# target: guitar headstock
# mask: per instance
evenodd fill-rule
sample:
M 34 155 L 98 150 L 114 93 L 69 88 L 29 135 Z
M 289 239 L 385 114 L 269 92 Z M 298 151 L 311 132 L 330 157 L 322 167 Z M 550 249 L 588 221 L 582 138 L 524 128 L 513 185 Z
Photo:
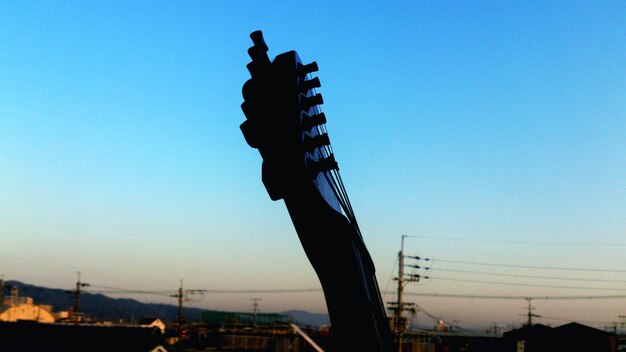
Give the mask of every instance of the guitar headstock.
M 262 157 L 262 180 L 272 200 L 284 199 L 304 250 L 317 273 L 323 288 L 333 328 L 333 338 L 338 350 L 355 350 L 373 352 L 391 352 L 393 342 L 388 322 L 376 280 L 374 264 L 366 248 L 340 176 L 325 126 L 326 118 L 320 107 L 323 102 L 322 96 L 315 91 L 320 87 L 320 80 L 311 74 L 319 70 L 316 62 L 304 65 L 295 51 L 284 52 L 271 60 L 261 32 L 257 31 L 250 35 L 254 44 L 248 51 L 252 61 L 247 66 L 252 77 L 242 87 L 244 101 L 241 107 L 247 119 L 240 125 L 248 145 L 259 150 Z
M 342 200 L 343 187 L 338 180 L 338 166 L 331 148 L 328 134 L 325 127 L 326 117 L 319 106 L 323 103 L 323 97 L 315 91 L 320 85 L 320 79 L 311 75 L 319 70 L 317 63 L 303 64 L 296 51 L 289 51 L 278 55 L 272 61 L 267 54 L 268 49 L 260 30 L 250 35 L 254 44 L 248 51 L 252 61 L 247 66 L 252 77 L 243 85 L 242 92 L 244 101 L 241 107 L 247 119 L 240 126 L 248 145 L 258 149 L 263 159 L 262 172 L 262 180 L 272 200 L 283 199 L 295 187 L 300 187 L 303 182 L 310 182 L 328 203 L 339 212 L 346 207 Z

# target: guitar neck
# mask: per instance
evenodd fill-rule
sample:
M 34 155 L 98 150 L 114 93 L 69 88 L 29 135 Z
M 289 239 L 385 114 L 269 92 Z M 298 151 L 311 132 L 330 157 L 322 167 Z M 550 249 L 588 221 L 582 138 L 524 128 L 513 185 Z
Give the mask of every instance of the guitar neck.
M 322 285 L 331 322 L 333 338 L 338 351 L 360 351 L 383 352 L 391 351 L 393 347 L 393 339 L 375 275 L 374 265 L 358 231 L 344 216 L 336 212 L 320 199 L 319 193 L 303 184 L 283 199 L 287 208 L 304 250 Z

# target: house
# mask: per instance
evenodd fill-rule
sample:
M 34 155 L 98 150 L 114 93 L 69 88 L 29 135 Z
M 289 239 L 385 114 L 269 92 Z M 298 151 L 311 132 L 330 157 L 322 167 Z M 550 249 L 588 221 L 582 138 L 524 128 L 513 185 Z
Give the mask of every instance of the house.
M 615 352 L 617 351 L 617 335 L 601 330 L 590 327 L 574 322 L 554 328 L 556 337 L 559 341 L 559 347 L 565 351 L 574 351 Z
M 147 317 L 140 320 L 139 320 L 138 324 L 143 327 L 156 327 L 160 329 L 161 333 L 165 333 L 165 330 L 166 326 L 160 319 L 152 317 Z
M 573 322 L 553 328 L 541 324 L 527 325 L 519 329 L 508 331 L 503 334 L 503 352 L 548 352 L 557 351 L 580 352 L 594 351 L 595 352 L 617 352 L 617 335 L 577 323 Z

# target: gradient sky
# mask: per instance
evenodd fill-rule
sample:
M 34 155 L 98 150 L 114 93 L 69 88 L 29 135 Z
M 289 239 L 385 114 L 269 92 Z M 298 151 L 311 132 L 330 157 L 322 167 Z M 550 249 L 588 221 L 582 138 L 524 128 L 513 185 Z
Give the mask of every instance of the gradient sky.
M 241 87 L 248 78 L 250 32 L 262 29 L 272 57 L 295 49 L 304 61 L 317 61 L 329 134 L 353 208 L 376 266 L 381 290 L 392 291 L 401 236 L 405 234 L 405 254 L 431 258 L 430 279 L 406 287 L 407 293 L 493 297 L 469 298 L 406 296 L 423 308 L 417 317 L 418 324 L 435 325 L 427 314 L 468 327 L 524 323 L 528 297 L 550 297 L 531 300 L 540 323 L 555 325 L 576 321 L 603 328 L 626 313 L 626 24 L 625 1 L 404 1 L 400 2 L 184 1 L 10 1 L 0 3 L 0 273 L 7 279 L 70 290 L 79 270 L 93 293 L 106 287 L 153 291 L 177 290 L 181 277 L 186 288 L 245 292 L 195 294 L 187 305 L 204 308 L 249 311 L 258 296 L 260 311 L 303 310 L 326 312 L 322 293 L 260 293 L 252 290 L 320 289 L 319 283 L 299 243 L 283 202 L 271 202 L 260 180 L 261 156 L 246 144 L 238 126 L 243 121 Z M 166 295 L 122 295 L 150 302 L 177 303 Z M 573 296 L 590 296 L 594 299 L 562 299 Z

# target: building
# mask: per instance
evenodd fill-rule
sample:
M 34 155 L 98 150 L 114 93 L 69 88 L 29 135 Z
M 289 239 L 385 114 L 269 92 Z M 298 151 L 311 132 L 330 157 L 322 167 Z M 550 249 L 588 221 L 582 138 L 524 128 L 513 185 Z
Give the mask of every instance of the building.
M 19 297 L 17 288 L 15 286 L 11 291 L 11 295 L 3 300 L 0 305 L 0 321 L 10 322 L 23 321 L 32 321 L 40 323 L 55 323 L 56 317 L 52 310 L 52 306 L 48 305 L 44 305 L 34 304 L 32 298 L 28 297 Z
M 151 317 L 147 317 L 142 319 L 138 321 L 138 325 L 142 326 L 143 327 L 149 327 L 149 328 L 153 327 L 157 327 L 161 332 L 161 333 L 165 333 L 165 330 L 166 326 L 160 319 Z
M 617 352 L 617 335 L 577 323 L 573 322 L 554 328 L 540 324 L 527 325 L 519 329 L 508 331 L 503 334 L 503 338 L 504 352 L 548 352 L 557 351 L 580 352 L 594 351 L 595 352 Z

